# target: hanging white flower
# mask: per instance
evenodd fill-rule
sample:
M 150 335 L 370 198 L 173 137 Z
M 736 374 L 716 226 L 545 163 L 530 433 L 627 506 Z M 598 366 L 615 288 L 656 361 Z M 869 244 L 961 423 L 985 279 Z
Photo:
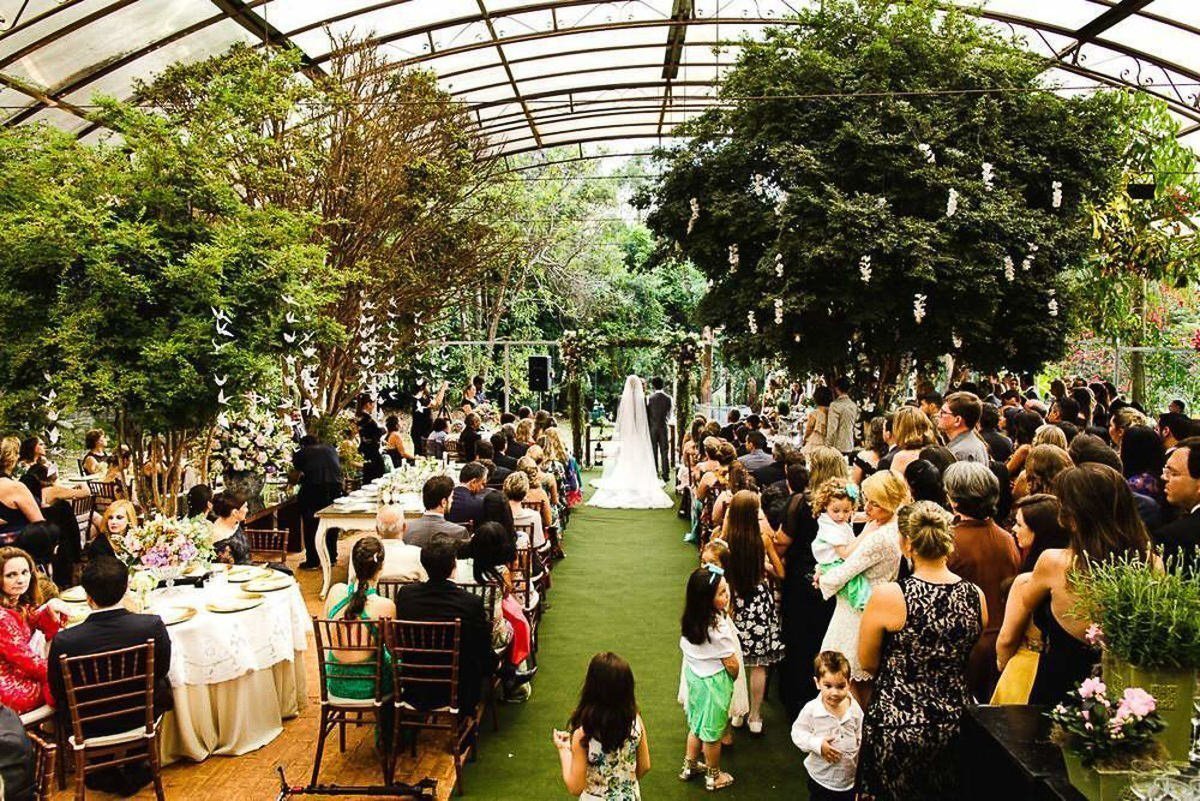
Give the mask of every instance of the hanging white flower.
M 752 191 L 756 196 L 761 197 L 767 192 L 767 182 L 766 177 L 759 173 L 752 174 Z
M 775 256 L 774 265 L 775 273 L 778 278 L 782 278 L 784 275 L 784 270 L 783 257 L 781 253 L 776 253 Z
M 869 254 L 861 256 L 859 264 L 859 270 L 861 279 L 865 284 L 869 284 L 872 276 L 872 258 Z
M 694 226 L 698 220 L 700 215 L 700 205 L 698 199 L 694 197 L 690 199 L 689 203 L 691 214 L 688 223 L 687 230 L 687 234 L 691 234 Z
M 1059 307 L 1058 302 L 1055 296 L 1056 293 L 1054 289 L 1049 290 L 1050 297 L 1047 306 L 1049 315 L 1052 317 L 1057 317 L 1059 313 Z
M 1015 266 L 1012 257 L 1006 254 L 1003 264 L 1005 277 L 1007 281 L 1011 283 L 1015 280 Z
M 917 324 L 921 324 L 926 315 L 926 311 L 927 295 L 920 293 L 916 293 L 914 297 L 913 308 L 914 318 Z
M 1061 208 L 1063 199 L 1062 182 L 1056 180 L 1052 182 L 1052 207 L 1056 209 Z
M 796 343 L 800 343 L 801 341 L 801 334 L 799 333 L 795 333 L 793 337 L 794 342 Z
M 1036 254 L 1038 250 L 1038 246 L 1032 242 L 1027 243 L 1028 252 L 1024 258 L 1021 265 L 1021 269 L 1026 272 L 1031 269 Z
M 774 300 L 774 321 L 777 326 L 783 323 L 783 300 L 778 298 Z
M 983 162 L 981 171 L 982 175 L 982 180 L 986 189 L 990 191 L 993 189 L 994 183 L 994 165 L 989 162 Z
M 730 270 L 730 273 L 736 273 L 740 262 L 740 258 L 737 244 L 728 245 L 728 262 Z
M 946 209 L 946 217 L 953 217 L 958 209 L 958 202 L 959 194 L 956 189 L 951 188 L 949 191 Z
M 789 196 L 787 192 L 782 190 L 778 190 L 778 198 L 774 206 L 774 211 L 777 216 L 782 215 Z
M 749 329 L 751 334 L 758 334 L 758 327 L 755 312 L 751 309 L 747 314 L 748 323 Z
M 936 164 L 936 157 L 930 145 L 923 142 L 917 145 L 918 150 L 929 164 Z
M 952 344 L 955 349 L 962 349 L 963 341 L 956 331 L 952 331 L 951 338 Z

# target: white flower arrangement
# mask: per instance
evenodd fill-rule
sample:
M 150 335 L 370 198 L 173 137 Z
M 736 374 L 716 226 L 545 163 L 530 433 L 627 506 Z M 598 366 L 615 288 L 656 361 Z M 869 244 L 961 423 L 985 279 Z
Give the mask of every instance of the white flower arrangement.
M 1006 254 L 1003 264 L 1004 275 L 1009 284 L 1015 280 L 1015 266 L 1012 257 Z
M 958 202 L 959 195 L 956 189 L 951 188 L 949 191 L 945 215 L 947 218 L 952 217 L 955 215 L 958 209 L 959 201 Z
M 267 475 L 286 472 L 291 463 L 291 456 L 295 449 L 291 429 L 270 412 L 256 407 L 249 410 L 244 416 L 216 429 L 210 459 L 210 465 L 213 472 L 224 474 L 230 471 L 239 472 L 247 471 Z
M 982 181 L 986 189 L 990 192 L 994 187 L 994 165 L 989 162 L 982 162 L 981 175 Z
M 755 312 L 751 310 L 747 312 L 748 326 L 751 334 L 758 334 L 758 327 Z
M 781 278 L 784 276 L 784 266 L 782 253 L 776 253 L 774 260 L 774 268 L 776 277 Z
M 783 300 L 778 298 L 774 299 L 774 321 L 777 326 L 783 323 Z
M 926 315 L 927 295 L 920 293 L 916 293 L 914 297 L 913 308 L 914 319 L 918 325 L 921 324 Z
M 872 276 L 872 257 L 868 254 L 861 257 L 859 264 L 859 271 L 861 279 L 864 284 L 869 284 Z
M 1063 200 L 1062 182 L 1056 180 L 1051 183 L 1052 193 L 1052 207 L 1056 209 L 1061 208 Z
M 923 142 L 917 144 L 917 149 L 923 156 L 927 163 L 932 164 L 936 164 L 936 156 L 929 144 Z
M 735 243 L 728 246 L 728 261 L 730 273 L 736 273 L 740 262 L 740 258 L 738 250 L 738 245 Z
M 380 503 L 385 504 L 399 503 L 401 494 L 419 493 L 430 478 L 444 473 L 444 468 L 439 459 L 425 458 L 418 458 L 413 465 L 404 465 L 388 474 L 381 486 L 380 493 Z

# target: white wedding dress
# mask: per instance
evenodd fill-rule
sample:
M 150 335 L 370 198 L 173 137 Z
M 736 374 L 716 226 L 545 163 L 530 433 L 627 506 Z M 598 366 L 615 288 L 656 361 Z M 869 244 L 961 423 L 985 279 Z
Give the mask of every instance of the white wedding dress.
M 615 433 L 611 443 L 605 443 L 605 461 L 602 477 L 591 482 L 597 489 L 587 504 L 596 507 L 638 509 L 667 508 L 674 505 L 673 499 L 663 490 L 663 482 L 658 475 L 653 457 L 644 394 L 641 381 L 637 376 L 632 375 L 627 378 L 617 414 Z

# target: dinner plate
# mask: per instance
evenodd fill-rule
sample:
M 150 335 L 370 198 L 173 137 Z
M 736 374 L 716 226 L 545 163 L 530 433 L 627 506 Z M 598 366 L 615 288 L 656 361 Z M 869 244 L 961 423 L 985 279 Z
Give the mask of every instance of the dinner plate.
M 275 577 L 254 580 L 245 584 L 246 591 L 255 593 L 270 592 L 285 589 L 291 586 L 294 582 L 292 578 L 287 576 L 280 575 Z
M 197 614 L 197 610 L 193 607 L 189 606 L 170 606 L 155 611 L 162 619 L 165 625 L 173 625 L 184 622 L 191 619 Z
M 262 593 L 245 591 L 244 590 L 233 596 L 237 599 L 242 600 L 260 600 L 264 597 Z
M 234 599 L 211 602 L 205 605 L 209 612 L 225 614 L 228 613 L 233 613 L 250 610 L 262 604 L 263 600 L 245 599 L 238 599 Z
M 62 591 L 58 596 L 64 601 L 73 603 L 86 602 L 87 599 L 86 592 L 82 586 L 75 586 Z
M 273 576 L 274 572 L 266 568 L 261 567 L 243 566 L 239 566 L 229 570 L 227 574 L 227 580 L 231 583 L 239 583 L 248 582 Z

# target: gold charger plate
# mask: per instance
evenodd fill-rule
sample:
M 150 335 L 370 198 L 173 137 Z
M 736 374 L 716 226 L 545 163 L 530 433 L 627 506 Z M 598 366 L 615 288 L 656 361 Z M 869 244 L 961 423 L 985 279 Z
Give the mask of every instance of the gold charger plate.
M 198 613 L 194 607 L 187 606 L 171 606 L 156 612 L 167 626 L 173 625 L 191 620 Z
M 229 601 L 222 601 L 206 604 L 207 611 L 224 614 L 245 611 L 255 608 L 261 604 L 263 600 L 241 599 L 236 599 Z
M 281 575 L 273 577 L 253 580 L 245 584 L 245 589 L 250 592 L 258 593 L 275 591 L 285 589 L 293 585 L 294 581 L 291 577 Z
M 260 567 L 240 566 L 230 569 L 227 573 L 227 580 L 232 583 L 240 583 L 269 578 L 275 573 L 269 569 Z
M 62 591 L 58 596 L 65 602 L 75 603 L 86 602 L 86 593 L 82 586 L 75 586 Z
M 264 594 L 257 592 L 249 592 L 244 590 L 234 595 L 235 598 L 243 600 L 260 600 L 264 598 Z

